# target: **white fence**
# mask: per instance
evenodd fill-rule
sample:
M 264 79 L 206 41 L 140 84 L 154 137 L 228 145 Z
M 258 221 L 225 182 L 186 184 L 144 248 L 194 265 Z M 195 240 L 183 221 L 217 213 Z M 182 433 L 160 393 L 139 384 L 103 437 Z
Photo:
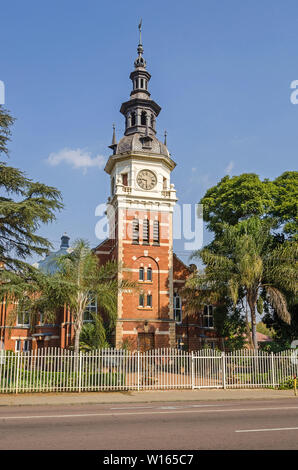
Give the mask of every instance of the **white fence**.
M 10 351 L 0 351 L 0 393 L 47 392 L 130 390 L 221 388 L 276 387 L 298 375 L 298 362 L 297 351 L 291 350 L 276 354 L 270 354 L 258 351 L 243 350 L 226 353 L 209 350 L 202 350 L 190 353 L 173 349 L 163 349 L 148 351 L 144 353 L 113 349 L 105 349 L 76 354 L 70 351 L 56 348 L 38 349 L 34 352 L 14 353 Z

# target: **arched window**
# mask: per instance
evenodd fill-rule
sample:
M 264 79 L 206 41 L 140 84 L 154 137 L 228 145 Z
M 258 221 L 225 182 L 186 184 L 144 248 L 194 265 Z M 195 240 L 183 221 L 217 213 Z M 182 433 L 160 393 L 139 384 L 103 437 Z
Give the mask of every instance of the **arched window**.
M 203 317 L 203 327 L 208 328 L 213 328 L 214 324 L 214 307 L 211 305 L 206 305 L 204 306 Z
M 159 225 L 159 221 L 154 221 L 153 224 L 153 243 L 155 244 L 159 244 L 160 240 Z
M 133 219 L 132 224 L 132 243 L 137 244 L 139 243 L 139 221 L 137 219 Z
M 123 186 L 128 186 L 128 174 L 126 173 L 124 173 L 120 176 L 122 176 L 122 182 Z
M 150 220 L 146 219 L 143 222 L 143 243 L 145 244 L 149 244 L 149 221 Z
M 131 126 L 135 126 L 136 124 L 136 116 L 135 112 L 132 112 L 131 115 Z
M 152 296 L 151 294 L 147 294 L 147 307 L 152 307 Z
M 111 182 L 111 194 L 114 195 L 115 185 L 115 179 L 116 178 L 112 177 Z
M 179 293 L 174 292 L 173 303 L 174 319 L 177 323 L 181 323 L 182 319 L 182 314 L 181 297 L 177 294 Z
M 141 114 L 141 125 L 146 125 L 146 123 L 147 115 L 145 111 L 144 110 Z
M 144 281 L 144 269 L 145 268 L 141 267 L 139 269 L 139 281 Z
M 139 295 L 139 305 L 140 307 L 144 307 L 144 295 L 145 294 L 141 293 Z
M 149 267 L 147 269 L 147 281 L 152 281 L 152 269 L 153 268 Z

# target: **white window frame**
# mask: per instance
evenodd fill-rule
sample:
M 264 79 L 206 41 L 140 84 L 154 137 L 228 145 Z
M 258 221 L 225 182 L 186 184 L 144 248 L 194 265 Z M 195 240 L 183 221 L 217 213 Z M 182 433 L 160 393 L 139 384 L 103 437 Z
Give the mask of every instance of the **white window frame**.
M 17 322 L 16 326 L 21 327 L 29 327 L 30 325 L 30 317 L 28 312 L 19 312 L 17 316 Z M 28 323 L 24 323 L 24 319 L 27 314 L 28 316 Z M 20 324 L 19 320 L 19 317 L 21 317 L 22 315 L 22 321 Z
M 19 339 L 15 340 L 15 352 L 21 352 L 21 341 L 22 340 Z M 18 346 L 20 347 L 17 347 Z
M 23 343 L 22 351 L 25 352 L 31 351 L 30 350 L 30 340 L 24 340 Z M 26 344 L 26 348 L 25 346 Z
M 182 302 L 181 298 L 179 294 L 175 292 L 173 298 L 173 307 L 174 319 L 176 323 L 182 323 Z M 178 301 L 179 305 L 177 308 L 176 301 L 177 299 Z M 178 317 L 180 319 L 177 319 L 177 315 Z
M 214 327 L 214 306 L 212 305 L 206 305 L 208 304 L 204 305 L 203 316 L 203 328 L 213 329 Z M 205 309 L 207 308 L 207 313 L 205 313 Z M 207 320 L 207 325 L 205 324 L 205 320 Z M 209 324 L 212 323 L 212 326 Z M 210 312 L 211 309 L 211 314 Z M 211 322 L 210 321 L 211 318 Z
M 89 323 L 93 323 L 94 321 L 92 314 L 92 313 L 96 315 L 97 315 L 98 311 L 98 308 L 97 299 L 92 298 L 92 296 L 90 296 L 90 300 L 83 314 L 83 324 Z M 85 320 L 85 316 L 88 316 L 87 320 L 86 318 Z

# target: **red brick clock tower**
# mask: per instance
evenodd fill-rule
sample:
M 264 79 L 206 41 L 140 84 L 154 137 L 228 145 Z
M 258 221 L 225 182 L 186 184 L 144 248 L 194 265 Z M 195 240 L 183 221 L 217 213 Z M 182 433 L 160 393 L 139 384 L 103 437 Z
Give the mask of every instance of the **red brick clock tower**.
M 120 347 L 127 343 L 130 348 L 143 350 L 164 347 L 175 347 L 175 321 L 173 315 L 173 242 L 172 227 L 173 209 L 176 202 L 176 192 L 170 179 L 175 163 L 171 158 L 166 145 L 166 136 L 163 144 L 156 137 L 156 121 L 161 109 L 159 105 L 149 97 L 148 84 L 151 76 L 146 69 L 146 62 L 143 56 L 141 33 L 138 48 L 138 56 L 134 64 L 134 71 L 129 75 L 133 85 L 129 100 L 122 104 L 120 111 L 125 117 L 125 135 L 117 144 L 114 130 L 112 145 L 113 154 L 109 158 L 104 170 L 110 175 L 111 187 L 111 194 L 108 200 L 108 214 L 110 229 L 110 238 L 97 247 L 97 253 L 100 259 L 114 258 L 121 265 L 120 278 L 135 280 L 138 285 L 138 290 L 121 291 L 118 296 L 118 316 L 115 337 L 115 346 Z

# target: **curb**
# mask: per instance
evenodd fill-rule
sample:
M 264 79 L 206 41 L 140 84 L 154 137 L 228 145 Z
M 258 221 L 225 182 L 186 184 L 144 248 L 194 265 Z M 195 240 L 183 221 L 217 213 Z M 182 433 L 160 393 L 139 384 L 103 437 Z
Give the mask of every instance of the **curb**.
M 283 399 L 294 399 L 298 397 L 293 394 L 291 390 L 283 391 L 278 390 L 276 396 L 273 390 L 267 394 L 265 393 L 267 389 L 260 389 L 257 391 L 241 390 L 220 390 L 220 394 L 217 390 L 209 390 L 207 397 L 205 389 L 203 396 L 201 390 L 183 392 L 175 391 L 168 392 L 166 391 L 161 392 L 143 391 L 141 397 L 136 391 L 134 395 L 129 392 L 113 392 L 114 397 L 110 397 L 105 396 L 106 393 L 111 394 L 111 392 L 94 392 L 97 396 L 91 395 L 82 397 L 78 392 L 78 396 L 67 396 L 68 394 L 61 393 L 55 394 L 38 394 L 10 396 L 6 395 L 0 395 L 0 407 L 11 406 L 60 406 L 83 405 L 133 404 L 150 403 L 160 403 L 189 402 L 200 401 L 204 402 L 223 401 L 269 401 Z M 148 393 L 157 395 L 155 396 L 142 396 Z M 190 392 L 191 395 L 185 396 Z M 180 393 L 183 393 L 183 398 Z

